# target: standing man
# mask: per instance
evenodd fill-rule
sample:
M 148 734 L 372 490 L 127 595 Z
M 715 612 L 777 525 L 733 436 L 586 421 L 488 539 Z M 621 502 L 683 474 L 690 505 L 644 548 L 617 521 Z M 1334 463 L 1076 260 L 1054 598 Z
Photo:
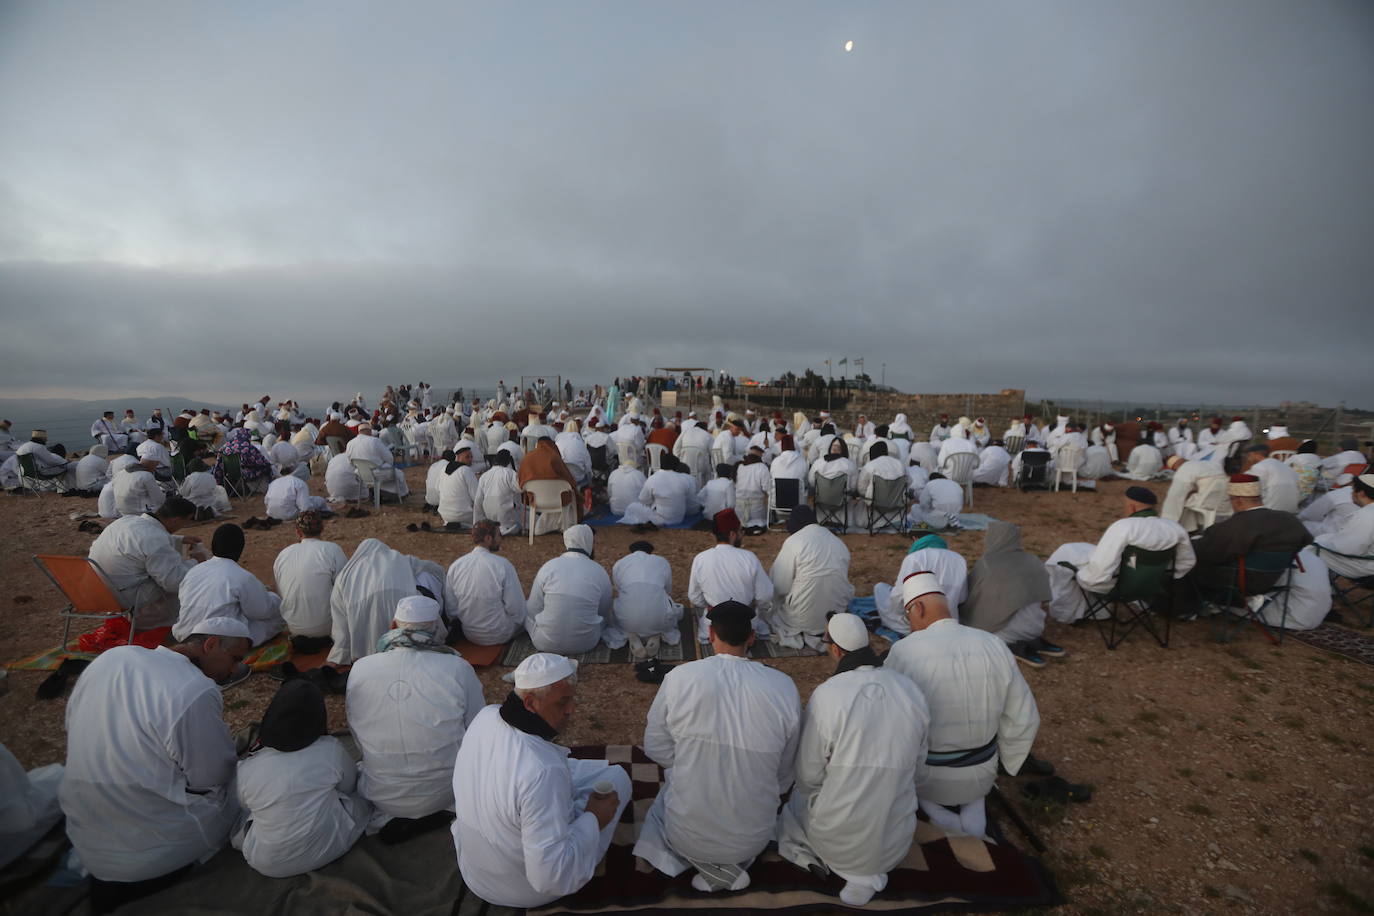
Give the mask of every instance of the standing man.
M 730 599 L 711 607 L 709 633 L 713 656 L 674 667 L 666 676 L 650 709 L 643 742 L 646 753 L 666 770 L 665 782 L 648 813 L 633 853 L 671 877 L 695 867 L 692 887 L 700 891 L 739 890 L 749 885 L 748 867 L 774 837 L 779 799 L 791 785 L 800 724 L 800 702 L 796 687 L 784 673 L 747 659 L 748 648 L 754 641 L 752 607 Z

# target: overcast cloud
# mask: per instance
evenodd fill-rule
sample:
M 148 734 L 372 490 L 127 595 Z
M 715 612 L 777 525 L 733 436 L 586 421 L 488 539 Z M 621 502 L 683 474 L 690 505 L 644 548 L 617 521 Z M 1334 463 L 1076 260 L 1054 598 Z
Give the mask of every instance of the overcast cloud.
M 311 400 L 408 380 L 484 386 L 528 372 L 559 372 L 584 385 L 664 364 L 710 365 L 758 377 L 850 356 L 906 391 L 986 391 L 1022 386 L 1038 396 L 1265 402 L 1299 398 L 1371 408 L 1369 348 L 1374 336 L 1374 5 L 1360 0 L 1134 0 L 1130 2 L 743 2 L 233 3 L 29 1 L 0 4 L 0 387 L 8 396 L 179 393 L 227 402 L 262 392 Z

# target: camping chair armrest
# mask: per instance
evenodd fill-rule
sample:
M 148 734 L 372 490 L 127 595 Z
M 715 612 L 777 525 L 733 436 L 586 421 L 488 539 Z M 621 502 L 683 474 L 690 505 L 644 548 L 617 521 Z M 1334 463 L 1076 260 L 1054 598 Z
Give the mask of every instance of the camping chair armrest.
M 1057 563 L 1057 565 L 1068 569 L 1076 573 L 1078 571 L 1078 567 L 1071 563 L 1067 561 L 1062 561 L 1062 560 Z
M 1340 552 L 1314 541 L 1311 545 L 1315 553 L 1325 552 L 1340 557 L 1349 559 L 1374 561 L 1374 555 L 1354 555 Z

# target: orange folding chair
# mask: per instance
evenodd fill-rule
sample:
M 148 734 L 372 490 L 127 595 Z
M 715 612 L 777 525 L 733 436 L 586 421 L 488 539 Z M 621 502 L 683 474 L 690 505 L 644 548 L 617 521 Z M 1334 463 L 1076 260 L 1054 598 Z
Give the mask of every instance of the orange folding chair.
M 130 624 L 129 642 L 132 643 L 137 607 L 123 608 L 109 586 L 99 565 L 88 557 L 51 555 L 35 555 L 32 561 L 67 598 L 68 605 L 58 613 L 64 618 L 63 649 L 67 646 L 71 621 L 75 618 L 107 620 L 116 617 L 127 617 Z

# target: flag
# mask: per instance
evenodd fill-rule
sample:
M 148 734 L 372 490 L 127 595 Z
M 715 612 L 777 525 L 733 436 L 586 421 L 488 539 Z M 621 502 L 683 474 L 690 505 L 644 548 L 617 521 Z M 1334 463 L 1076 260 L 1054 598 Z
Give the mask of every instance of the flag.
M 840 367 L 841 366 L 845 366 L 848 362 L 848 358 L 842 358 L 839 362 Z
M 828 359 L 824 361 L 827 366 L 831 366 L 832 362 L 830 359 Z

